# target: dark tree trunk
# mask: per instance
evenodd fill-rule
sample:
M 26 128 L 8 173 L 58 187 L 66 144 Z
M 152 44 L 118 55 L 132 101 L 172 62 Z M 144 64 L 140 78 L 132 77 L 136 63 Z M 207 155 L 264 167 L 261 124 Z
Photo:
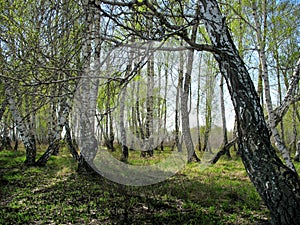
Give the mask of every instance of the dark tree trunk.
M 227 142 L 224 146 L 224 144 L 222 145 L 220 151 L 216 154 L 212 160 L 210 160 L 210 163 L 214 164 L 217 163 L 218 159 L 219 160 L 221 156 L 226 154 L 228 158 L 231 158 L 231 155 L 230 157 L 227 155 L 229 151 L 230 148 L 234 145 L 235 145 L 235 144 L 237 140 L 235 137 L 234 139 L 229 142 Z
M 2 101 L 0 109 L 0 121 L 1 121 L 4 114 L 6 110 L 8 102 L 7 98 L 5 97 L 6 98 Z
M 299 162 L 300 150 L 300 141 L 298 141 L 296 145 L 296 153 L 294 159 L 296 162 Z
M 127 142 L 125 126 L 124 116 L 125 104 L 125 100 L 127 88 L 126 85 L 121 92 L 120 112 L 120 130 L 121 136 L 122 152 L 121 161 L 126 162 L 127 162 L 129 154 L 128 148 L 127 146 Z
M 238 120 L 238 129 L 239 137 L 238 144 L 241 157 L 247 172 L 251 180 L 270 211 L 273 224 L 285 224 L 290 225 L 295 224 L 299 224 L 300 218 L 300 187 L 298 175 L 282 163 L 271 144 L 269 131 L 266 123 L 264 119 L 264 114 L 252 81 L 246 68 L 232 40 L 224 19 L 219 10 L 218 3 L 214 0 L 208 1 L 202 0 L 202 9 L 205 25 L 212 44 L 220 50 L 215 53 L 215 57 L 219 64 L 220 69 L 226 80 L 230 93 Z
M 18 146 L 19 144 L 18 140 L 18 136 L 16 132 L 17 132 L 14 126 L 13 128 L 13 138 L 14 146 L 13 150 L 16 151 L 18 150 Z
M 56 150 L 57 149 L 59 148 L 59 141 L 61 140 L 57 139 L 54 139 L 50 144 L 44 154 L 40 157 L 36 163 L 37 166 L 45 166 L 50 157 Z
M 74 159 L 77 161 L 79 160 L 79 155 L 74 144 L 71 134 L 71 132 L 68 122 L 66 122 L 65 125 L 66 135 L 65 137 L 67 144 L 69 150 Z
M 8 137 L 9 133 L 8 118 L 7 113 L 4 117 L 4 119 L 3 124 L 4 122 L 3 132 L 0 145 L 0 151 L 5 149 L 6 150 L 11 150 L 13 149 L 11 144 L 11 140 L 9 136 Z
M 175 146 L 176 146 L 178 151 L 181 152 L 182 150 L 182 142 L 180 136 L 180 107 L 180 94 L 183 87 L 183 75 L 184 71 L 183 70 L 184 62 L 183 53 L 180 53 L 179 65 L 178 72 L 178 82 L 176 92 L 176 97 L 175 120 L 175 129 L 174 146 L 173 144 L 172 151 Z

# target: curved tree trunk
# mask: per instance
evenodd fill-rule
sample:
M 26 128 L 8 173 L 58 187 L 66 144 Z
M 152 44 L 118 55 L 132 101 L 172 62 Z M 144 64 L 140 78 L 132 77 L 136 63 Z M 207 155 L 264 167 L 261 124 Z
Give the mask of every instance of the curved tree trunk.
M 238 126 L 239 138 L 238 142 L 240 154 L 248 174 L 251 180 L 270 211 L 273 224 L 285 224 L 290 225 L 295 224 L 299 224 L 300 218 L 300 188 L 299 179 L 297 173 L 284 165 L 277 155 L 271 144 L 269 132 L 259 100 L 252 81 L 246 68 L 234 44 L 224 19 L 219 9 L 217 1 L 213 0 L 208 1 L 201 0 L 203 17 L 206 18 L 204 22 L 212 44 L 221 50 L 214 53 L 215 57 L 219 64 L 220 69 L 226 80 L 230 93 L 238 120 Z

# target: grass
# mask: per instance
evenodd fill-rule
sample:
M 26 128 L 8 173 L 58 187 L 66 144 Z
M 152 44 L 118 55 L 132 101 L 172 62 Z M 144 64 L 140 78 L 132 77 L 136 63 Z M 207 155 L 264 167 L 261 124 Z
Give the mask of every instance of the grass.
M 58 156 L 51 158 L 45 167 L 27 167 L 23 165 L 24 159 L 24 152 L 0 151 L 0 224 L 206 224 L 267 224 L 269 217 L 268 211 L 249 180 L 240 159 L 227 160 L 222 158 L 218 163 L 203 170 L 199 164 L 195 163 L 188 164 L 184 169 L 164 182 L 149 186 L 137 187 L 118 185 L 102 177 L 93 177 L 76 173 L 76 164 L 64 148 Z M 132 163 L 137 162 L 138 158 L 132 156 Z M 152 160 L 149 158 L 141 160 Z

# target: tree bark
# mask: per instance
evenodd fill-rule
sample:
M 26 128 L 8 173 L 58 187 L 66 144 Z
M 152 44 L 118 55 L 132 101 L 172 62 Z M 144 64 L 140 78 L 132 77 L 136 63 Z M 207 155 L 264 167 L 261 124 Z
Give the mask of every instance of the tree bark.
M 199 65 L 199 69 L 197 81 L 197 101 L 196 105 L 197 125 L 197 148 L 200 153 L 201 150 L 201 135 L 200 118 L 200 110 L 201 92 L 201 70 L 202 60 L 203 54 L 200 55 Z
M 212 106 L 214 87 L 214 81 L 215 79 L 211 69 L 207 75 L 206 73 L 206 86 L 205 90 L 206 94 L 205 103 L 205 129 L 204 134 L 202 151 L 210 151 L 211 153 L 211 150 L 209 146 L 209 139 L 212 126 Z M 213 65 L 212 60 L 209 56 L 207 63 L 210 69 Z
M 289 107 L 295 100 L 295 98 L 294 98 L 296 90 L 297 90 L 300 78 L 300 57 L 299 60 L 298 60 L 292 76 L 289 80 L 290 80 L 287 92 L 286 93 L 281 105 L 278 107 L 274 109 L 274 117 L 275 125 L 276 125 L 281 121 L 283 117 L 287 112 L 289 108 Z
M 267 108 L 268 114 L 268 118 L 271 131 L 275 141 L 276 146 L 281 153 L 288 167 L 296 172 L 296 170 L 291 160 L 289 152 L 286 147 L 276 127 L 275 118 L 272 102 L 270 90 L 269 77 L 267 67 L 267 60 L 265 52 L 266 25 L 266 0 L 262 1 L 263 10 L 264 23 L 263 25 L 264 29 L 262 33 L 260 29 L 261 25 L 258 18 L 256 2 L 252 1 L 253 15 L 256 26 L 256 33 L 258 45 L 258 51 L 264 84 L 265 90 L 265 100 Z
M 223 141 L 221 147 L 219 151 L 215 156 L 210 162 L 213 164 L 215 164 L 219 159 L 222 155 L 226 154 L 228 158 L 231 158 L 230 151 L 230 147 L 234 145 L 236 141 L 235 139 L 228 143 L 227 129 L 226 122 L 226 117 L 224 99 L 224 79 L 223 75 L 221 75 L 220 82 L 220 99 L 221 111 L 222 123 L 223 137 Z
M 83 47 L 83 55 L 84 59 L 83 74 L 80 85 L 81 85 L 80 99 L 82 104 L 80 115 L 80 154 L 78 162 L 78 172 L 86 172 L 88 173 L 93 172 L 94 163 L 93 162 L 98 150 L 98 142 L 95 136 L 94 127 L 95 129 L 95 117 L 96 107 L 97 103 L 95 102 L 98 98 L 94 97 L 98 95 L 98 80 L 99 79 L 95 78 L 97 69 L 100 65 L 99 56 L 100 52 L 99 49 L 95 49 L 94 61 L 93 64 L 94 64 L 93 69 L 91 69 L 92 61 L 92 47 L 98 48 L 96 34 L 94 29 L 95 23 L 97 27 L 98 22 L 96 20 L 100 19 L 96 14 L 95 10 L 92 6 L 90 0 L 86 0 L 83 2 L 84 14 L 85 14 L 86 30 L 87 33 L 85 43 Z M 94 41 L 92 44 L 92 40 Z
M 296 152 L 294 160 L 297 162 L 299 162 L 300 150 L 300 141 L 298 141 L 296 147 Z
M 61 134 L 63 130 L 64 125 L 67 123 L 70 109 L 70 107 L 65 98 L 63 98 L 61 103 L 60 106 L 60 110 L 58 114 L 57 120 L 53 127 L 54 131 L 52 133 L 50 143 L 47 149 L 44 154 L 40 157 L 36 163 L 36 165 L 40 166 L 44 166 L 52 155 L 56 152 L 58 152 L 60 142 L 61 138 Z
M 153 156 L 154 152 L 154 144 L 153 146 L 154 141 L 152 136 L 153 132 L 153 122 L 154 114 L 153 116 L 154 110 L 154 81 L 154 57 L 150 52 L 149 60 L 147 63 L 147 85 L 146 110 L 145 131 L 145 141 L 148 142 L 146 146 L 146 149 L 142 149 L 141 156 L 141 157 L 145 157 L 148 153 L 149 156 Z
M 205 25 L 212 44 L 220 49 L 220 52 L 215 52 L 214 55 L 219 64 L 220 69 L 226 80 L 238 120 L 238 126 L 239 138 L 238 142 L 240 154 L 248 174 L 251 180 L 270 211 L 273 224 L 299 224 L 300 218 L 300 188 L 299 179 L 297 173 L 284 165 L 277 155 L 271 144 L 268 128 L 264 119 L 264 115 L 255 88 L 244 63 L 240 57 L 225 23 L 225 19 L 220 12 L 217 1 L 213 0 L 208 1 L 201 0 L 202 5 L 201 9 Z
M 9 115 L 5 114 L 3 120 L 4 120 L 3 123 L 3 128 L 2 137 L 0 134 L 1 139 L 0 146 L 0 151 L 4 150 L 4 149 L 8 150 L 12 150 L 13 149 L 11 145 L 11 140 L 9 136 L 9 129 L 8 120 L 8 116 Z
M 229 143 L 228 141 L 225 145 L 223 143 L 219 151 L 214 157 L 214 158 L 209 161 L 209 162 L 213 164 L 217 163 L 217 162 L 220 158 L 223 155 L 228 154 L 226 153 L 230 151 L 229 150 L 234 144 L 235 146 L 235 144 L 237 140 L 237 138 L 232 139 Z
M 179 60 L 178 77 L 178 81 L 176 90 L 175 115 L 175 123 L 174 140 L 174 144 L 179 152 L 183 151 L 182 150 L 182 143 L 180 131 L 180 103 L 181 105 L 180 100 L 181 91 L 183 87 L 183 78 L 184 68 L 183 70 L 184 63 L 183 54 L 184 53 L 180 52 Z
M 194 58 L 194 50 L 188 50 L 187 57 L 187 61 L 186 74 L 185 72 L 183 87 L 181 97 L 181 113 L 182 127 L 183 137 L 188 154 L 188 162 L 190 162 L 194 160 L 198 162 L 202 161 L 198 158 L 198 157 L 195 152 L 194 145 L 191 134 L 189 116 L 188 104 L 189 100 L 192 101 L 189 98 L 190 91 L 191 85 L 191 79 L 193 66 Z M 196 23 L 192 28 L 191 40 L 195 42 L 199 23 Z M 197 16 L 199 13 L 199 9 L 197 9 Z
M 126 136 L 125 123 L 124 118 L 125 102 L 125 98 L 127 89 L 125 85 L 122 90 L 121 93 L 120 110 L 120 128 L 121 138 L 122 152 L 121 161 L 127 162 L 129 154 L 127 144 Z
M 76 161 L 80 160 L 78 159 L 80 158 L 75 146 L 73 139 L 72 140 L 71 130 L 69 126 L 69 122 L 67 120 L 66 123 L 64 125 L 66 132 L 66 140 L 68 148 L 71 154 Z
M 6 110 L 8 102 L 6 97 L 4 95 L 5 99 L 2 101 L 0 109 L 0 121 L 1 121 L 4 114 Z
M 31 166 L 35 165 L 36 153 L 36 148 L 35 141 L 33 137 L 29 131 L 29 129 L 25 124 L 23 119 L 17 107 L 13 98 L 12 92 L 9 86 L 6 89 L 6 96 L 8 100 L 8 104 L 17 128 L 21 137 L 21 138 L 26 150 L 26 156 L 25 165 L 30 166 Z

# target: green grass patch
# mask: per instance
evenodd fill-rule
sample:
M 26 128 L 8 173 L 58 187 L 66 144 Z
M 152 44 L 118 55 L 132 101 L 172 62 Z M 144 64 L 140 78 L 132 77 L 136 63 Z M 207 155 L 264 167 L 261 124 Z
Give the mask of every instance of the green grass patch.
M 18 152 L 4 151 L 0 152 L 0 224 L 207 224 L 267 224 L 269 217 L 268 211 L 248 178 L 240 159 L 227 160 L 222 158 L 217 164 L 204 169 L 200 164 L 194 163 L 189 164 L 179 173 L 165 181 L 151 186 L 139 187 L 124 186 L 116 184 L 100 176 L 94 177 L 77 174 L 76 169 L 77 165 L 64 148 L 58 156 L 52 157 L 45 167 L 27 167 L 23 166 L 25 152 Z M 129 163 L 143 163 L 139 160 L 149 161 L 155 164 L 154 158 L 139 159 L 139 155 L 133 156 L 131 152 Z M 166 152 L 153 157 L 165 157 L 170 153 Z

